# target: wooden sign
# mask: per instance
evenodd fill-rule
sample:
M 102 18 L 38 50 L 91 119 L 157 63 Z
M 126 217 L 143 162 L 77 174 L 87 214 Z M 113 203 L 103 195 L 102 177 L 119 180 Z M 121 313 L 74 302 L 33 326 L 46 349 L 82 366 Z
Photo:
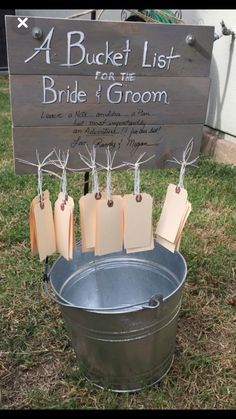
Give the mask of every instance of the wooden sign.
M 213 42 L 214 27 L 170 24 L 154 24 L 138 22 L 109 22 L 61 19 L 37 18 L 27 18 L 22 26 L 19 21 L 26 17 L 6 16 L 6 26 L 13 127 L 14 157 L 36 162 L 35 149 L 43 156 L 54 148 L 61 151 L 70 150 L 69 166 L 75 168 L 83 167 L 77 152 L 85 153 L 85 145 L 96 145 L 99 161 L 105 158 L 104 148 L 107 144 L 117 151 L 116 165 L 125 160 L 135 161 L 141 153 L 155 154 L 157 158 L 150 160 L 148 167 L 165 167 L 170 164 L 165 161 L 172 155 L 180 158 L 184 149 L 190 138 L 194 137 L 193 158 L 199 154 L 202 130 L 205 120 L 209 89 L 209 74 Z M 27 173 L 35 171 L 34 167 L 24 165 L 15 160 L 15 173 Z M 190 33 L 195 39 L 194 45 L 189 45 L 185 40 Z M 33 36 L 36 27 L 42 35 L 39 39 Z

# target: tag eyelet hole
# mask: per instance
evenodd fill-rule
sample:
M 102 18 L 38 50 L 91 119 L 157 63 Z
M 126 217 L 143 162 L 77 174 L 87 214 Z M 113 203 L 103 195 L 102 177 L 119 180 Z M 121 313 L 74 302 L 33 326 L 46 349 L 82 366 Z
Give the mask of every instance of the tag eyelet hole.
M 142 195 L 141 194 L 137 194 L 135 200 L 136 198 L 136 202 L 141 202 L 142 200 Z
M 101 193 L 102 192 L 99 192 L 95 193 L 95 198 L 96 200 L 100 200 L 102 196 Z
M 108 207 L 113 207 L 114 202 L 112 201 L 114 200 L 108 200 L 107 203 Z

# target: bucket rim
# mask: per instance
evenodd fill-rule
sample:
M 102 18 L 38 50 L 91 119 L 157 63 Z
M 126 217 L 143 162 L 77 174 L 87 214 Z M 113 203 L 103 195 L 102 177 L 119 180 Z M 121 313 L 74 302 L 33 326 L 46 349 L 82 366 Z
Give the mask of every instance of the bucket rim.
M 59 256 L 54 262 L 49 271 L 49 276 L 50 284 L 54 292 L 59 298 L 59 299 L 65 303 L 66 307 L 79 309 L 90 312 L 100 314 L 123 314 L 126 312 L 136 312 L 145 309 L 143 305 L 148 303 L 149 300 L 138 303 L 127 305 L 122 308 L 121 306 L 117 307 L 103 307 L 105 308 L 83 306 L 79 305 L 71 304 L 71 302 L 62 297 L 55 288 L 52 282 L 51 278 L 51 274 L 56 264 L 64 257 Z M 179 251 L 175 251 L 174 253 L 179 256 L 183 263 L 184 267 L 184 274 L 180 282 L 176 288 L 168 295 L 163 298 L 163 302 L 169 300 L 173 295 L 177 293 L 182 286 L 185 281 L 187 274 L 187 264 L 184 257 Z M 70 280 L 70 278 L 76 275 L 80 269 L 71 274 L 66 280 L 66 282 Z M 156 248 L 156 245 L 164 247 L 158 243 L 154 243 Z M 76 244 L 80 246 L 80 240 Z M 103 262 L 105 260 L 100 259 L 99 262 Z M 86 266 L 90 263 L 94 263 L 94 261 L 90 261 Z M 85 266 L 84 264 L 81 268 L 81 271 Z M 122 258 L 116 257 L 113 258 L 118 259 Z M 165 270 L 169 270 L 167 268 L 163 267 Z M 140 259 L 140 261 L 144 261 L 144 259 Z

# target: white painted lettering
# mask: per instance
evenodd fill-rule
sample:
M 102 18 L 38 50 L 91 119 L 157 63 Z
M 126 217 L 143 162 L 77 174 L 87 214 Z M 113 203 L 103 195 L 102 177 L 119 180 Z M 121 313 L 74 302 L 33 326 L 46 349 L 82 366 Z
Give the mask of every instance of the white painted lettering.
M 163 68 L 165 68 L 166 64 L 166 62 L 165 55 L 161 54 L 160 56 L 159 54 L 158 61 L 158 67 L 162 69 Z
M 47 76 L 43 76 L 43 102 L 44 104 L 49 103 L 47 104 L 56 102 L 57 98 L 57 96 L 55 91 L 53 88 L 55 84 L 54 80 L 51 77 Z M 52 100 L 49 100 L 48 97 L 49 91 L 53 96 Z M 51 84 L 48 86 L 46 86 L 47 81 L 49 81 Z
M 61 90 L 55 88 L 55 83 L 54 79 L 48 76 L 43 76 L 43 104 L 51 104 L 56 102 L 59 103 L 63 103 L 63 102 L 76 104 L 77 103 L 83 103 L 87 101 L 87 93 L 84 91 L 79 89 L 78 81 L 76 79 L 75 83 L 75 87 L 73 91 L 70 85 L 67 85 L 66 89 L 59 89 Z
M 111 90 L 112 90 L 114 86 L 118 86 L 122 87 L 122 83 L 114 83 L 110 85 L 107 90 L 107 100 L 111 103 L 120 103 L 122 98 L 122 93 L 121 91 L 117 91 L 111 92 Z M 112 99 L 111 97 L 111 93 L 117 95 L 118 97 L 118 99 L 116 100 Z
M 41 46 L 37 48 L 34 48 L 35 52 L 34 54 L 25 60 L 25 64 L 26 63 L 30 61 L 38 54 L 42 51 L 45 51 L 46 61 L 47 64 L 51 64 L 50 53 L 51 48 L 50 45 L 54 29 L 54 26 L 49 32 L 47 36 Z
M 145 41 L 144 43 L 143 56 L 142 67 L 151 67 L 151 64 L 147 64 L 146 61 L 147 55 L 148 45 L 148 41 Z
M 122 83 L 113 83 L 108 87 L 107 92 L 107 99 L 109 103 L 117 104 L 122 102 L 125 103 L 137 103 L 142 102 L 143 104 L 151 102 L 155 103 L 159 102 L 162 103 L 169 104 L 168 98 L 168 94 L 165 90 L 161 91 L 146 91 L 142 92 L 130 90 L 125 90 Z
M 149 46 L 148 41 L 144 42 L 143 52 L 142 67 L 147 68 L 155 68 L 157 67 L 161 69 L 165 69 L 168 71 L 170 68 L 172 60 L 180 58 L 182 56 L 179 54 L 175 54 L 174 56 L 174 47 L 171 47 L 171 51 L 170 51 L 169 55 L 160 54 L 159 57 L 157 52 L 153 52 Z
M 62 66 L 69 66 L 67 67 L 78 65 L 84 61 L 86 52 L 85 48 L 82 44 L 82 43 L 84 39 L 84 33 L 80 31 L 72 31 L 67 33 L 67 63 L 65 64 L 59 64 Z M 77 48 L 78 48 L 81 54 L 81 58 L 77 62 L 73 63 L 71 63 L 71 49 L 76 47 Z M 73 35 L 77 35 L 79 36 L 79 40 L 77 42 L 71 43 L 71 39 Z
M 177 54 L 176 55 L 172 55 L 174 51 L 174 46 L 173 48 L 172 46 L 171 51 L 169 56 L 166 56 L 166 58 L 168 61 L 168 65 L 167 70 L 169 70 L 171 62 L 171 60 L 176 59 L 181 57 L 181 55 Z

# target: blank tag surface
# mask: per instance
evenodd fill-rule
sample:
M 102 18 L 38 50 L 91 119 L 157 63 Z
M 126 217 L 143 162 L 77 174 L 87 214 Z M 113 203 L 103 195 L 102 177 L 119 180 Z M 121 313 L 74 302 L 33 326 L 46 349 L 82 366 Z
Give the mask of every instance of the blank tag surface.
M 166 195 L 160 218 L 157 224 L 156 231 L 156 235 L 161 237 L 173 243 L 174 243 L 183 217 L 186 212 L 187 194 L 187 190 L 181 188 L 179 193 L 176 192 L 176 185 L 172 184 L 169 184 Z
M 76 249 L 76 242 L 74 224 L 74 201 L 72 197 L 68 195 L 67 196 L 66 205 L 69 205 L 71 211 L 71 215 L 70 219 L 71 221 L 69 235 L 70 233 L 69 244 L 69 258 L 72 259 L 73 255 L 73 249 Z M 62 202 L 64 199 L 64 195 L 61 191 L 58 196 L 58 200 L 59 198 Z M 71 236 L 72 234 L 72 238 Z
M 34 213 L 34 206 L 35 204 L 33 199 L 30 206 L 30 215 L 29 219 L 30 231 L 30 236 L 31 252 L 33 256 L 37 255 L 38 253 L 37 241 L 36 234 L 35 218 Z
M 190 202 L 188 200 L 187 205 L 187 207 L 186 212 L 182 220 L 180 228 L 177 234 L 176 241 L 176 250 L 179 250 L 180 246 L 181 238 L 183 230 L 190 213 L 192 210 L 192 206 Z
M 81 239 L 83 248 L 86 249 L 95 248 L 96 226 L 96 201 L 94 193 L 89 193 L 80 198 L 79 202 L 80 210 L 80 217 L 81 235 Z
M 157 235 L 156 240 L 158 242 L 163 246 L 169 250 L 169 251 L 174 252 L 177 250 L 179 250 L 182 233 L 184 226 L 187 220 L 192 208 L 191 204 L 188 200 L 186 203 L 185 209 L 185 213 L 184 213 L 174 242 L 171 242 L 162 237 Z
M 99 256 L 123 250 L 123 207 L 122 196 L 112 196 L 113 203 L 113 207 L 108 207 L 107 203 L 107 199 L 96 200 L 96 236 L 95 251 L 95 255 Z
M 70 229 L 69 246 L 69 258 L 72 259 L 73 257 L 73 249 L 77 248 L 76 247 L 75 231 L 74 226 L 74 201 L 72 197 L 68 196 L 67 204 L 70 206 L 71 211 L 71 215 L 70 220 L 71 218 Z
M 80 225 L 81 241 L 81 251 L 82 253 L 87 252 L 89 252 L 94 251 L 94 247 L 90 248 L 87 248 L 85 244 L 85 240 L 84 237 L 85 239 L 84 223 L 81 219 L 80 217 Z M 83 210 L 83 202 L 81 202 L 80 207 L 80 215 Z
M 164 247 L 173 253 L 175 252 L 176 248 L 176 244 L 168 241 L 165 239 L 159 236 L 157 236 L 156 239 L 156 241 L 162 245 Z
M 142 198 L 141 202 L 137 202 L 135 195 L 125 195 L 123 199 L 124 213 L 124 247 L 127 249 L 150 246 L 151 242 L 152 224 L 152 209 L 153 199 L 150 195 L 146 193 L 142 193 Z
M 44 260 L 48 256 L 56 252 L 55 232 L 54 228 L 53 215 L 51 203 L 49 199 L 47 198 L 43 200 L 44 206 L 43 210 L 40 206 L 39 198 L 37 197 L 35 201 L 34 209 L 35 225 L 37 244 L 39 255 L 40 261 Z
M 72 199 L 68 200 L 64 205 L 64 209 L 62 211 L 61 205 L 63 201 L 61 198 L 62 196 L 60 195 L 55 203 L 54 210 L 54 219 L 55 227 L 56 243 L 57 251 L 67 260 L 72 259 L 73 247 L 73 211 L 74 203 Z
M 36 230 L 35 219 L 34 208 L 36 203 L 40 203 L 40 195 L 37 195 L 32 201 L 30 207 L 30 216 L 29 220 L 30 228 L 30 234 L 31 252 L 33 256 L 35 256 L 39 253 L 38 250 L 37 241 Z M 45 199 L 49 199 L 49 191 L 47 190 L 46 189 L 43 193 L 43 198 Z
M 155 249 L 154 248 L 154 243 L 153 232 L 151 232 L 150 244 L 149 245 L 144 247 L 132 248 L 126 249 L 126 253 L 128 254 L 131 253 L 147 251 Z

